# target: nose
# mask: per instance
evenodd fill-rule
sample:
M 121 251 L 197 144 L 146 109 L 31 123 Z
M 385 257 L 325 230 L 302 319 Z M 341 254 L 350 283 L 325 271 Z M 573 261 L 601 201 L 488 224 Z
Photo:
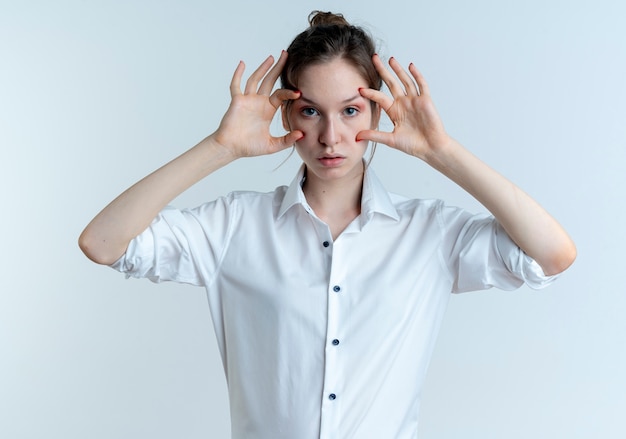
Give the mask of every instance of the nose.
M 320 143 L 325 145 L 330 146 L 336 145 L 340 141 L 339 136 L 336 129 L 336 125 L 332 118 L 328 118 L 324 120 L 322 130 L 321 130 L 319 139 Z

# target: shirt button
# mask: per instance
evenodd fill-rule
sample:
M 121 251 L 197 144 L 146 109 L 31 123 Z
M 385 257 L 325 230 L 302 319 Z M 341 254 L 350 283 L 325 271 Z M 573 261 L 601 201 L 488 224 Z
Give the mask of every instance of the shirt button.
M 332 344 L 336 346 L 340 344 L 338 343 L 340 343 L 338 339 L 334 339 L 332 342 Z
M 333 393 L 332 393 L 327 397 L 331 400 L 335 400 L 336 399 L 336 395 Z
M 328 241 L 324 241 L 323 244 L 324 247 L 329 247 L 330 243 Z
M 336 284 L 333 288 L 334 293 L 335 292 L 339 292 L 341 291 L 341 287 L 337 285 Z

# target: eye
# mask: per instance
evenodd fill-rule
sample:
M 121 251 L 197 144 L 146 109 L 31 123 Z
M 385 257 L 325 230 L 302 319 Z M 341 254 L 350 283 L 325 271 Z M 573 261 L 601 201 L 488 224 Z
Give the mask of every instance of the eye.
M 301 112 L 304 116 L 310 117 L 318 115 L 318 113 L 316 109 L 310 107 L 306 107 L 302 109 Z
M 349 107 L 344 110 L 344 114 L 347 116 L 356 116 L 359 112 L 359 110 L 357 108 L 353 107 Z

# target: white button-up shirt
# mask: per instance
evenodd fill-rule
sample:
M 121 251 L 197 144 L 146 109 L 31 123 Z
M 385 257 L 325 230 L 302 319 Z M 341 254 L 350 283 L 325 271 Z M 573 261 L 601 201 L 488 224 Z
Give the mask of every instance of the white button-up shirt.
M 460 292 L 490 288 L 513 289 L 525 283 L 536 289 L 554 280 L 514 244 L 491 216 L 471 214 L 461 209 L 445 206 L 441 201 L 408 199 L 386 192 L 370 168 L 365 173 L 360 214 L 334 242 L 329 228 L 308 205 L 301 188 L 303 167 L 289 187 L 283 186 L 270 193 L 238 192 L 189 210 L 165 209 L 145 231 L 131 242 L 126 254 L 112 266 L 134 277 L 146 277 L 154 281 L 176 281 L 205 287 L 229 389 L 233 439 L 265 439 L 354 438 L 399 439 L 416 437 L 421 393 L 426 371 L 451 292 Z

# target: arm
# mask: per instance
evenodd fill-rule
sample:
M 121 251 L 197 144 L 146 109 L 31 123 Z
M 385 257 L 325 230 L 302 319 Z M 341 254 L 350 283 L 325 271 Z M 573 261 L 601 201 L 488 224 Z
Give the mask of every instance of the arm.
M 268 154 L 284 149 L 299 139 L 303 134 L 297 130 L 282 137 L 272 137 L 269 132 L 270 123 L 276 111 L 283 101 L 298 98 L 297 92 L 281 89 L 272 93 L 272 89 L 285 63 L 287 54 L 283 52 L 277 63 L 272 68 L 273 58 L 269 57 L 248 79 L 243 94 L 241 90 L 241 80 L 245 67 L 243 63 L 239 64 L 233 76 L 230 88 L 232 101 L 217 130 L 194 147 L 144 178 L 121 194 L 100 212 L 88 225 L 79 237 L 79 246 L 86 256 L 95 262 L 110 265 L 123 255 L 130 241 L 148 227 L 151 221 L 168 203 L 185 190 L 208 175 L 240 157 Z
M 379 57 L 375 55 L 373 60 L 382 78 L 391 91 L 392 98 L 377 90 L 362 89 L 361 94 L 379 104 L 394 122 L 394 132 L 388 133 L 372 130 L 364 131 L 358 134 L 358 140 L 366 139 L 386 144 L 423 160 L 466 190 L 488 209 L 520 248 L 541 266 L 546 275 L 559 274 L 572 264 L 576 256 L 575 245 L 558 222 L 535 201 L 511 182 L 477 158 L 446 133 L 432 101 L 428 87 L 423 77 L 412 63 L 409 67 L 410 76 L 404 71 L 396 60 L 392 58 L 389 63 L 396 75 L 397 79 L 385 68 Z

